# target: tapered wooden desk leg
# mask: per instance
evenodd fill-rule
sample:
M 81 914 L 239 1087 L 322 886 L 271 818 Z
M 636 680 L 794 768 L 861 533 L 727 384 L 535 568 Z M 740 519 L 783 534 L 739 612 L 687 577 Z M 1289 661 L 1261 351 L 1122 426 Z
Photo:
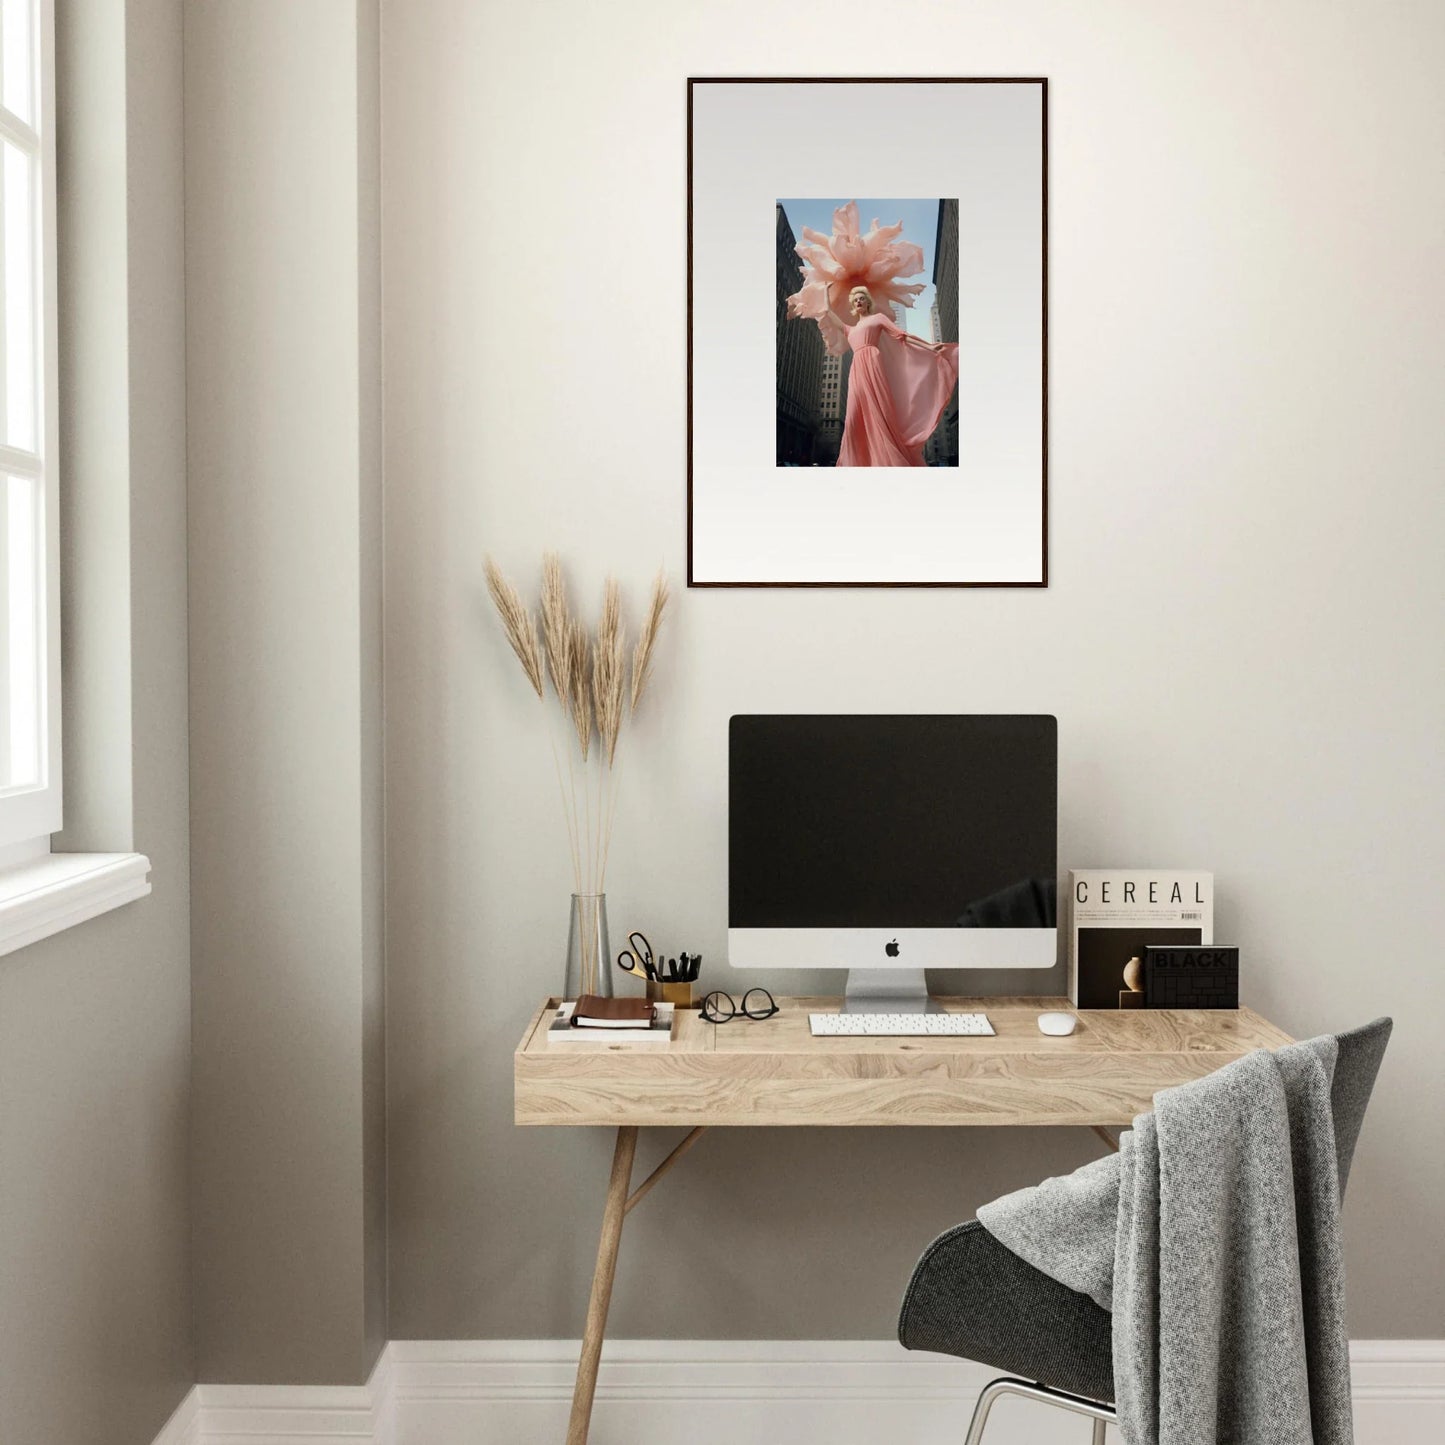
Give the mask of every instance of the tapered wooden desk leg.
M 583 1338 L 567 1436 L 567 1445 L 586 1445 L 601 1353 L 638 1134 L 636 1126 L 625 1126 L 618 1129 L 610 1179 L 603 1215 L 602 1228 Z
M 1103 1126 L 1099 1125 L 1090 1125 L 1092 1132 L 1106 1144 L 1110 1150 L 1116 1153 L 1120 1152 L 1121 1146 L 1120 1141 Z

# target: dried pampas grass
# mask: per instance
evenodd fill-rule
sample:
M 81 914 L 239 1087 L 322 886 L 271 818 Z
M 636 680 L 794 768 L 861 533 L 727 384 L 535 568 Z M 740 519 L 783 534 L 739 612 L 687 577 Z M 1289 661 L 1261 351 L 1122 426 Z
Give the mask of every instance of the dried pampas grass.
M 660 569 L 654 582 L 649 608 L 633 652 L 631 691 L 631 711 L 635 713 L 650 679 L 652 656 L 669 598 L 669 588 L 664 574 Z
M 593 694 L 598 735 L 609 768 L 614 765 L 623 717 L 626 692 L 625 648 L 620 605 L 620 590 L 614 578 L 608 578 L 604 586 L 603 605 L 593 652 Z
M 568 658 L 569 621 L 570 615 L 560 558 L 557 553 L 546 553 L 543 558 L 541 601 L 542 630 L 548 669 L 555 692 L 565 708 L 570 709 L 570 664 Z
M 631 655 L 630 683 L 627 668 L 628 642 L 619 583 L 610 576 L 604 582 L 601 611 L 594 635 L 571 608 L 560 556 L 550 551 L 543 556 L 540 601 L 540 626 L 518 592 L 489 557 L 485 567 L 488 590 L 508 640 L 538 698 L 545 700 L 545 682 L 548 677 L 577 746 L 575 755 L 566 741 L 568 781 L 562 780 L 560 755 L 557 762 L 572 849 L 577 892 L 598 891 L 604 879 L 616 802 L 615 775 L 624 720 L 634 715 L 649 683 L 656 644 L 670 595 L 665 575 L 659 570 Z M 595 815 L 589 766 L 595 740 L 598 760 Z M 582 766 L 582 798 L 579 806 L 575 759 L 579 754 Z
M 576 618 L 569 618 L 567 641 L 568 681 L 567 705 L 578 741 L 583 763 L 587 763 L 592 738 L 593 724 L 591 682 L 591 651 L 586 630 Z
M 535 622 L 516 589 L 504 576 L 489 557 L 485 567 L 487 587 L 502 622 L 505 634 L 538 698 L 543 698 L 542 660 Z

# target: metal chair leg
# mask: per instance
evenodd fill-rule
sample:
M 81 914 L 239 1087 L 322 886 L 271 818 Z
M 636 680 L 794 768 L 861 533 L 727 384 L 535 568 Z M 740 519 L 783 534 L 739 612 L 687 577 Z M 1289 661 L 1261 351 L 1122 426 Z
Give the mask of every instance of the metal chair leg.
M 1001 1379 L 990 1383 L 980 1393 L 964 1445 L 980 1445 L 989 1414 L 995 1401 L 1002 1395 L 1010 1392 L 1008 1387 L 1015 1382 L 1005 1379 Z
M 1116 1411 L 1112 1406 L 1016 1378 L 1004 1377 L 988 1383 L 980 1394 L 964 1445 L 980 1445 L 989 1414 L 996 1400 L 1006 1394 L 1017 1395 L 1088 1417 L 1093 1421 L 1093 1445 L 1104 1445 L 1107 1424 L 1117 1420 Z

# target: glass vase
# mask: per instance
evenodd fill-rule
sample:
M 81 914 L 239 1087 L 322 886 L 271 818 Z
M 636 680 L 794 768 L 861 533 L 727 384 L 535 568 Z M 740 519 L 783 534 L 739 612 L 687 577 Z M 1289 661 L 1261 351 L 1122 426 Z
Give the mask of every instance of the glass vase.
M 612 965 L 605 894 L 572 894 L 563 999 L 575 1000 L 584 993 L 608 997 L 613 997 Z

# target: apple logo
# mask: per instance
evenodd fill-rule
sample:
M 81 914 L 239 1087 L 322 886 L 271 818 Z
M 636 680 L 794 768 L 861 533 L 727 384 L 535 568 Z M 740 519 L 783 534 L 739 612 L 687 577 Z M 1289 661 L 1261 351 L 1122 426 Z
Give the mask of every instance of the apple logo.
M 898 957 L 900 953 L 900 948 L 896 938 L 885 945 L 885 952 L 888 957 Z

